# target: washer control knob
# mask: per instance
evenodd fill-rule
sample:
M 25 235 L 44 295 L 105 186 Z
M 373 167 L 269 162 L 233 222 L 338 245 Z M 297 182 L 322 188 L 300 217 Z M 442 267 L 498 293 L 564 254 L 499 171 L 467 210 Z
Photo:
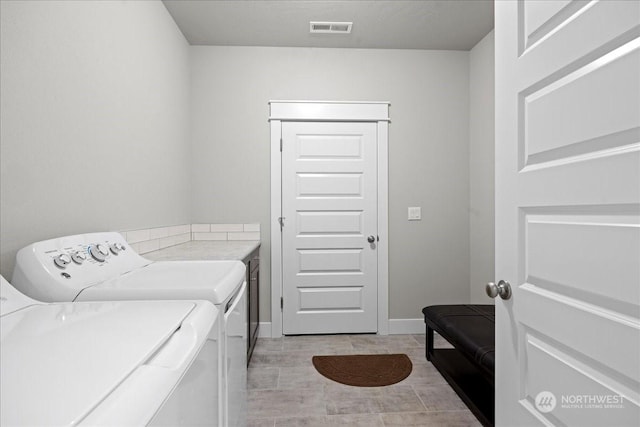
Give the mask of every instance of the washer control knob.
M 60 254 L 54 258 L 54 262 L 57 267 L 64 269 L 71 261 L 71 257 L 67 254 Z
M 111 252 L 115 255 L 118 255 L 119 252 L 125 249 L 123 245 L 121 243 L 117 242 L 112 244 L 111 243 L 110 248 Z
M 87 258 L 85 253 L 83 252 L 76 252 L 71 255 L 71 259 L 77 264 L 81 265 Z
M 102 244 L 99 244 L 91 246 L 89 251 L 92 257 L 96 260 L 100 262 L 104 262 L 109 253 L 109 249 L 104 245 Z

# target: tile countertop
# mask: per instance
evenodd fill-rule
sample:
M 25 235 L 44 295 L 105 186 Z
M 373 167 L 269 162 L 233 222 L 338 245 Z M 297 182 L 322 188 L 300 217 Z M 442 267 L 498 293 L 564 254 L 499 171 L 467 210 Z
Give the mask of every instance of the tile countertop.
M 173 246 L 163 249 L 146 253 L 141 256 L 153 261 L 201 260 L 243 260 L 260 245 L 260 241 L 190 241 L 185 243 Z

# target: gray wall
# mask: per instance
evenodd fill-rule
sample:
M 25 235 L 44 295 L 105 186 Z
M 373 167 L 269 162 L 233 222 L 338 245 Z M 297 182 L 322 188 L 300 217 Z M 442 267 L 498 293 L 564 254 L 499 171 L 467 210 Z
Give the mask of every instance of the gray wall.
M 0 273 L 10 280 L 16 251 L 30 242 L 73 233 L 189 223 L 190 183 L 188 45 L 161 2 L 138 2 L 2 1 L 0 13 L 0 85 L 1 97 L 0 172 Z
M 193 183 L 192 211 L 194 222 L 258 222 L 262 224 L 263 266 L 269 266 L 270 227 L 269 147 L 268 100 L 320 100 L 391 101 L 391 115 L 389 160 L 390 178 L 390 319 L 416 319 L 421 317 L 421 308 L 429 304 L 467 302 L 469 297 L 469 52 L 444 51 L 233 47 L 192 46 L 191 51 L 191 111 Z M 270 272 L 265 268 L 262 272 L 261 305 L 262 321 L 270 321 Z M 419 222 L 407 222 L 407 206 L 421 206 L 423 219 Z
M 487 282 L 494 281 L 494 140 L 494 32 L 492 31 L 470 51 L 470 160 L 469 164 L 470 190 L 469 198 L 470 216 L 470 303 L 490 303 L 494 301 L 485 295 L 484 287 Z
M 260 222 L 263 226 L 262 321 L 270 320 L 269 245 L 269 159 L 268 100 L 276 99 L 359 100 L 390 101 L 392 123 L 390 129 L 390 318 L 420 319 L 420 309 L 427 304 L 468 302 L 481 299 L 482 284 L 493 276 L 493 137 L 492 34 L 470 52 L 283 48 L 189 47 L 161 2 L 1 2 L 0 114 L 0 273 L 10 279 L 16 250 L 31 242 L 62 235 L 92 231 L 142 228 L 194 222 Z M 407 206 L 423 206 L 423 221 L 406 221 Z

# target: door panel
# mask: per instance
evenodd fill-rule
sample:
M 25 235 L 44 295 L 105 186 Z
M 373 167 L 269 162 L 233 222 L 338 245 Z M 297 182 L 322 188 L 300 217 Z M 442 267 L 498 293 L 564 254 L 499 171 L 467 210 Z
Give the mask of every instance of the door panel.
M 624 314 L 633 315 L 633 305 L 629 305 L 628 301 L 640 301 L 640 270 L 637 266 L 640 259 L 640 247 L 638 243 L 638 229 L 633 225 L 640 222 L 638 216 L 592 215 L 527 215 L 527 234 L 525 251 L 526 269 L 526 281 L 547 289 L 578 295 L 584 301 L 591 301 Z M 551 241 L 555 242 L 552 246 L 547 243 Z
M 358 136 L 340 135 L 342 136 L 326 135 L 300 135 L 296 146 L 297 152 L 297 158 L 302 160 L 309 159 L 319 160 L 346 159 L 361 159 L 363 151 L 363 140 Z
M 319 249 L 321 250 L 300 249 L 298 252 L 300 260 L 298 270 L 300 274 L 335 273 L 347 272 L 356 273 L 363 273 L 362 256 L 362 249 Z
M 594 372 L 601 371 L 601 377 L 612 383 L 623 374 L 629 384 L 637 383 L 639 379 L 638 373 L 640 369 L 637 358 L 638 332 L 634 319 L 630 316 L 623 316 L 613 310 L 606 310 L 596 304 L 588 304 L 577 298 L 568 297 L 566 293 L 550 291 L 532 284 L 525 284 L 520 289 L 519 302 L 522 306 L 519 314 L 519 320 L 525 331 L 536 335 L 543 341 L 554 342 L 566 349 L 566 353 L 572 354 L 574 359 L 583 361 L 587 364 L 591 364 Z M 547 377 L 545 372 L 530 371 L 522 370 L 527 380 L 537 376 Z M 637 388 L 630 397 L 637 401 Z M 522 368 L 526 365 L 526 356 L 520 362 Z M 622 352 L 615 350 L 621 347 L 627 347 Z M 574 394 L 580 394 L 578 390 L 574 390 Z M 521 341 L 526 342 L 524 335 Z M 623 422 L 614 425 L 625 425 Z M 628 404 L 633 407 L 638 405 Z M 624 340 L 625 344 L 619 344 Z M 541 313 L 545 314 L 543 319 Z
M 525 151 L 528 157 L 528 164 L 537 159 L 554 160 L 567 157 L 616 147 L 622 144 L 638 142 L 637 119 L 640 115 L 640 106 L 636 100 L 640 89 L 640 52 L 637 42 L 624 45 L 620 48 L 583 66 L 577 70 L 534 91 L 524 97 L 523 120 Z M 605 87 L 609 90 L 589 91 L 589 87 Z M 625 85 L 615 84 L 621 81 L 630 82 Z
M 625 388 L 620 383 L 609 384 L 612 378 L 593 369 L 590 364 L 575 358 L 569 353 L 564 352 L 560 346 L 537 339 L 534 335 L 527 335 L 527 361 L 526 370 L 534 372 L 545 372 L 545 376 L 530 376 L 530 390 L 527 399 L 535 400 L 537 390 L 555 389 L 556 396 L 572 396 L 564 405 L 569 406 L 573 405 L 578 406 L 581 396 L 574 395 L 575 389 L 582 390 L 582 396 L 616 396 L 608 399 L 611 407 L 618 406 L 616 390 Z M 563 425 L 572 426 L 580 426 L 584 425 L 582 411 L 588 411 L 591 425 L 604 426 L 613 425 L 609 412 L 614 409 L 586 409 L 576 410 L 557 411 L 557 418 Z M 620 412 L 619 419 L 627 419 L 632 420 L 634 416 L 634 409 L 632 405 L 625 405 L 614 410 Z M 562 399 L 557 405 L 563 406 Z
M 341 287 L 331 288 L 327 287 L 317 288 L 299 288 L 300 296 L 300 311 L 323 310 L 344 310 L 348 309 L 355 310 L 363 310 L 363 305 L 362 296 L 363 286 L 357 287 Z
M 521 9 L 521 38 L 523 42 L 523 47 L 528 48 L 546 36 L 547 36 L 569 17 L 573 14 L 586 6 L 589 0 L 531 0 L 524 3 Z
M 355 212 L 345 211 L 307 211 L 303 212 L 297 212 L 297 226 L 299 235 L 313 235 L 317 236 L 348 235 L 360 237 L 364 234 L 363 227 L 363 212 L 353 211 Z
M 349 198 L 362 197 L 362 173 L 299 173 L 296 175 L 297 181 L 297 198 L 303 198 L 307 197 L 316 199 L 323 198 L 332 198 L 347 197 Z
M 579 1 L 551 2 L 527 1 L 496 2 L 496 276 L 512 283 L 512 298 L 496 303 L 496 425 L 602 425 L 631 426 L 640 425 L 640 221 L 640 2 L 614 1 Z
M 640 134 L 637 125 L 637 119 L 640 115 L 640 106 L 637 101 L 640 85 L 640 42 L 636 39 L 604 55 L 565 75 L 561 74 L 543 85 L 537 84 L 523 91 L 519 107 L 522 113 L 518 124 L 522 132 L 521 153 L 524 157 L 524 166 L 571 159 L 572 157 L 605 153 L 638 142 Z M 607 88 L 591 92 L 589 88 Z
M 283 266 L 283 333 L 290 334 L 377 332 L 377 260 L 376 245 L 367 243 L 367 235 L 377 235 L 377 169 L 376 125 L 372 123 L 287 122 L 282 124 L 283 149 L 282 154 L 282 215 L 285 219 L 282 236 Z

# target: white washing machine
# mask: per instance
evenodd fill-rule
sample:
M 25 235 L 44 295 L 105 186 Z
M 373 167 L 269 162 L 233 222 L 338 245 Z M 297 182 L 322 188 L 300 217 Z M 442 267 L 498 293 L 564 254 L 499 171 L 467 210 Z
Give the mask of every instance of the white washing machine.
M 203 405 L 218 398 L 216 353 L 217 341 L 208 338 L 219 322 L 217 309 L 207 301 L 187 301 L 40 303 L 22 295 L 0 276 L 0 426 L 69 426 L 216 425 L 219 417 L 217 405 Z
M 169 261 L 153 262 L 140 256 L 130 247 L 119 233 L 106 232 L 69 236 L 34 243 L 18 251 L 12 283 L 15 287 L 30 297 L 44 301 L 102 301 L 135 300 L 201 299 L 210 301 L 219 309 L 221 320 L 218 330 L 220 341 L 218 357 L 219 363 L 219 423 L 223 426 L 246 426 L 246 353 L 247 331 L 245 265 L 239 261 Z

